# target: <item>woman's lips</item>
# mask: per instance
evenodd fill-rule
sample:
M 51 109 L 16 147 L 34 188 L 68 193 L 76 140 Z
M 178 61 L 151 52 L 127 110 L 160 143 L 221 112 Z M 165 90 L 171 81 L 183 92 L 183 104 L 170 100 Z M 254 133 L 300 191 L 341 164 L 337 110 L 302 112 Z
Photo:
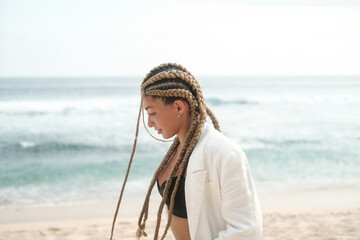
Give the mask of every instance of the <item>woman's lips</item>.
M 161 129 L 157 130 L 158 132 L 158 134 L 161 134 Z

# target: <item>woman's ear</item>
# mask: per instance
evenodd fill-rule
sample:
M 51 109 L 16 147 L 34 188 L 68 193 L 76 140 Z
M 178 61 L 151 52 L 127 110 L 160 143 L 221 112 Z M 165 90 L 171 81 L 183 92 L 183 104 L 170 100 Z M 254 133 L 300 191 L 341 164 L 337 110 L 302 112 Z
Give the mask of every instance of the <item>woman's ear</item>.
M 186 105 L 184 101 L 180 100 L 175 100 L 173 104 L 173 105 L 176 109 L 179 115 L 180 113 L 181 115 L 185 112 L 186 108 L 187 105 Z

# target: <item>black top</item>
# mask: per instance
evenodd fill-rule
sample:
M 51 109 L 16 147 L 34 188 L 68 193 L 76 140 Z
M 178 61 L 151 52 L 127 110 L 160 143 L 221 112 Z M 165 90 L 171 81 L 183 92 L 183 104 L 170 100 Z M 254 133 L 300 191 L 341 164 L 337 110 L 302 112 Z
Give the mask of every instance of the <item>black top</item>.
M 173 214 L 178 217 L 185 218 L 187 219 L 186 205 L 185 198 L 185 177 L 182 175 L 180 179 L 179 185 L 175 196 L 175 200 L 173 210 Z M 176 180 L 177 180 L 177 177 L 174 177 L 169 190 L 168 197 L 166 201 L 166 204 L 169 210 L 171 195 L 174 189 Z M 158 181 L 157 180 L 157 184 L 159 192 L 163 197 L 163 194 L 165 187 L 167 181 L 163 181 L 165 182 L 160 186 Z

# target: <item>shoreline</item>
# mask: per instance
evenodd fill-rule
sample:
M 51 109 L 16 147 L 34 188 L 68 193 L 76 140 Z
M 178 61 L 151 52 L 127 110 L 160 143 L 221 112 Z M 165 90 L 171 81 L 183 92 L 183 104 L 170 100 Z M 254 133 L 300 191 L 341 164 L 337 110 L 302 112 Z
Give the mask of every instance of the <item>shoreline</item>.
M 273 211 L 324 209 L 360 208 L 360 186 L 352 187 L 328 189 L 304 190 L 259 194 L 259 198 L 261 206 L 263 212 Z M 112 201 L 94 202 L 68 204 L 31 206 L 22 205 L 16 206 L 0 206 L 0 224 L 35 222 L 68 220 L 81 219 L 91 219 L 112 218 L 116 208 L 117 200 Z M 136 218 L 142 209 L 143 198 L 125 198 L 121 201 L 118 218 Z M 160 202 L 160 197 L 154 193 L 150 201 L 149 216 L 152 217 L 157 215 L 157 207 Z
M 263 214 L 263 239 L 359 239 L 360 233 L 360 192 L 358 187 L 354 188 L 314 190 L 261 194 L 259 196 Z M 118 201 L 105 202 L 68 205 L 42 206 L 22 206 L 0 207 L 0 239 L 108 239 L 110 233 L 113 216 Z M 113 239 L 135 239 L 134 235 L 137 228 L 137 218 L 142 206 L 143 199 L 124 199 L 120 207 Z M 147 223 L 147 233 L 151 236 L 155 227 L 157 207 L 161 199 L 154 196 L 150 204 L 149 219 Z M 174 239 L 170 232 L 165 239 Z M 166 217 L 163 213 L 162 227 L 165 223 Z

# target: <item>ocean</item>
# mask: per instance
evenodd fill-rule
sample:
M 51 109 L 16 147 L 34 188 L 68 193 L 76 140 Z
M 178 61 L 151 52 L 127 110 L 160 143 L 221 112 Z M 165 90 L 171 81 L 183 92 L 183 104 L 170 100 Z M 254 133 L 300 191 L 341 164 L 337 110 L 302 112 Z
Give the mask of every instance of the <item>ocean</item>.
M 28 206 L 43 205 L 69 204 L 87 202 L 112 201 L 118 197 L 131 153 L 140 101 L 140 90 L 141 76 L 112 78 L 0 78 L 0 207 L 24 205 Z M 207 103 L 217 116 L 224 134 L 238 142 L 247 155 L 257 189 L 260 194 L 277 192 L 346 187 L 360 184 L 360 77 L 285 77 L 280 77 L 198 77 Z M 156 141 L 150 137 L 141 125 L 137 148 L 124 197 L 143 197 L 153 173 L 170 144 Z

